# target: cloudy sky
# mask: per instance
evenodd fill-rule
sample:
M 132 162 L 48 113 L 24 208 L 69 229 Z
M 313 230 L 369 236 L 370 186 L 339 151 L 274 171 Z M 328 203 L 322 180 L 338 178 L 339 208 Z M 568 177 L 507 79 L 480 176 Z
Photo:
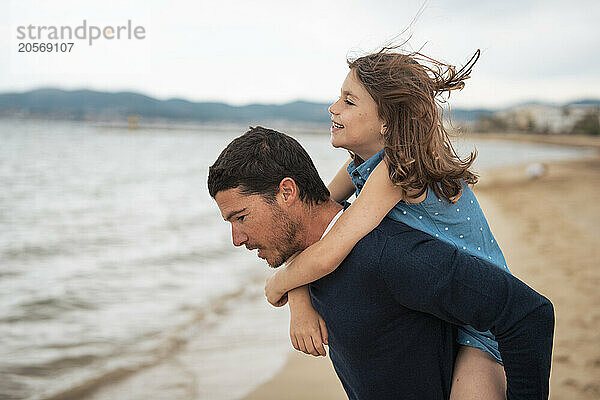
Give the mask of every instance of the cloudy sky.
M 561 102 L 590 97 L 600 98 L 600 35 L 595 27 L 600 17 L 600 1 L 461 0 L 445 1 L 440 0 L 308 1 L 215 1 L 151 0 L 139 1 L 55 0 L 47 2 L 27 0 L 4 0 L 0 17 L 0 92 L 20 91 L 49 86 L 70 89 L 87 88 L 106 91 L 135 91 L 163 99 L 179 97 L 195 101 L 220 101 L 233 104 L 280 103 L 299 99 L 327 102 L 335 99 L 347 71 L 346 56 L 375 50 L 403 31 L 402 39 L 410 37 L 407 50 L 422 49 L 423 53 L 456 65 L 466 62 L 476 49 L 482 49 L 482 55 L 465 89 L 452 98 L 452 105 L 463 107 L 498 107 L 531 100 Z M 41 42 L 36 39 L 18 39 L 18 26 L 81 26 L 84 19 L 88 26 L 103 28 L 131 24 L 145 28 L 145 39 L 98 39 L 90 46 L 87 40 L 75 39 L 71 53 L 18 53 L 20 43 Z

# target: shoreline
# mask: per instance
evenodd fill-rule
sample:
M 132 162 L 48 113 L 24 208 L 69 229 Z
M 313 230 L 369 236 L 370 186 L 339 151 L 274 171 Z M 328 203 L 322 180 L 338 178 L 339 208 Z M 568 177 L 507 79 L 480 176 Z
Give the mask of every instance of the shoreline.
M 535 181 L 526 177 L 524 165 L 502 167 L 486 170 L 474 190 L 496 237 L 514 274 L 551 300 L 555 306 L 556 322 L 552 369 L 550 385 L 550 399 L 580 400 L 600 397 L 600 350 L 595 350 L 600 339 L 600 296 L 597 287 L 600 282 L 600 227 L 600 210 L 594 203 L 600 192 L 600 158 L 597 153 L 593 158 L 545 163 L 548 173 Z M 245 396 L 243 400 L 270 400 L 281 399 L 284 393 L 286 399 L 346 399 L 345 394 L 328 358 L 317 358 L 296 352 L 289 356 L 284 366 L 274 377 Z M 600 148 L 600 137 L 584 147 Z M 511 140 L 506 137 L 492 137 L 483 135 L 477 139 L 496 139 Z
M 579 147 L 600 149 L 600 136 L 578 135 L 550 134 L 545 135 L 541 134 L 533 134 L 510 132 L 493 132 L 487 133 L 465 132 L 454 132 L 450 134 L 452 138 L 462 139 L 483 140 L 499 140 L 523 143 L 530 143 L 545 144 L 569 147 Z

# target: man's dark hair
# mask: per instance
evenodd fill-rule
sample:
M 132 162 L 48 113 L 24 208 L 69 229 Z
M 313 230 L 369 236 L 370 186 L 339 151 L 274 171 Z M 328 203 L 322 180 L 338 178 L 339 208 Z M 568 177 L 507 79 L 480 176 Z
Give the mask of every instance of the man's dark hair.
M 261 195 L 266 201 L 273 202 L 278 191 L 280 182 L 287 177 L 291 178 L 297 183 L 300 199 L 306 203 L 315 204 L 329 199 L 330 193 L 320 177 L 310 157 L 301 145 L 293 138 L 285 134 L 259 126 L 250 128 L 246 133 L 232 141 L 221 153 L 213 165 L 209 168 L 208 185 L 210 195 L 214 198 L 218 192 L 238 187 L 244 195 L 256 194 Z

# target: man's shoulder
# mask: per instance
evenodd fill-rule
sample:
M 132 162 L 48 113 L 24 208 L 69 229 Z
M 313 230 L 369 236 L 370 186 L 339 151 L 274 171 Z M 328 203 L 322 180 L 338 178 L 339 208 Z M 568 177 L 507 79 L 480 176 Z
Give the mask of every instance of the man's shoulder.
M 377 252 L 380 256 L 388 247 L 388 251 L 392 251 L 400 255 L 405 255 L 418 244 L 431 241 L 437 241 L 432 236 L 424 232 L 418 230 L 404 223 L 386 217 L 379 225 L 358 242 L 351 253 L 351 256 L 368 257 L 373 258 Z
M 402 222 L 394 220 L 388 217 L 385 217 L 380 224 L 362 239 L 358 244 L 363 244 L 368 243 L 371 245 L 377 242 L 385 241 L 386 239 L 401 236 L 405 240 L 409 242 L 422 240 L 432 238 L 432 236 L 424 232 L 418 230 Z M 349 207 L 350 203 L 344 202 L 342 204 L 346 210 Z
M 382 236 L 388 238 L 399 236 L 408 237 L 413 237 L 417 240 L 420 240 L 424 238 L 429 238 L 432 236 L 430 234 L 420 231 L 402 222 L 394 220 L 386 216 L 382 221 L 371 233 L 377 235 Z

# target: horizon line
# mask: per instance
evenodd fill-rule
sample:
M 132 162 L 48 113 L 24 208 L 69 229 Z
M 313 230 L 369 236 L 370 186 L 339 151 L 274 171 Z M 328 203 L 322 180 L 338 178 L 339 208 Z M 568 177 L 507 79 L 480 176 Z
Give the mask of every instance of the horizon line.
M 239 104 L 225 101 L 226 100 L 212 100 L 208 99 L 202 100 L 192 100 L 182 97 L 164 97 L 152 96 L 147 93 L 130 89 L 114 90 L 99 90 L 88 87 L 72 88 L 65 88 L 57 86 L 39 86 L 39 87 L 22 90 L 5 91 L 0 89 L 0 96 L 14 94 L 26 94 L 32 92 L 46 90 L 53 90 L 65 92 L 74 92 L 85 91 L 109 94 L 134 94 L 161 101 L 169 101 L 176 100 L 199 104 L 221 104 L 233 107 L 242 107 L 258 105 L 271 106 L 281 106 L 296 103 L 305 103 L 330 105 L 329 101 L 318 101 L 303 99 L 298 99 L 281 102 L 252 102 Z M 508 109 L 520 106 L 540 104 L 546 106 L 560 107 L 587 101 L 596 101 L 600 102 L 600 97 L 578 97 L 562 102 L 547 101 L 536 99 L 522 100 L 513 102 L 509 105 L 505 105 L 474 107 L 451 106 L 451 108 L 466 110 L 495 110 Z

